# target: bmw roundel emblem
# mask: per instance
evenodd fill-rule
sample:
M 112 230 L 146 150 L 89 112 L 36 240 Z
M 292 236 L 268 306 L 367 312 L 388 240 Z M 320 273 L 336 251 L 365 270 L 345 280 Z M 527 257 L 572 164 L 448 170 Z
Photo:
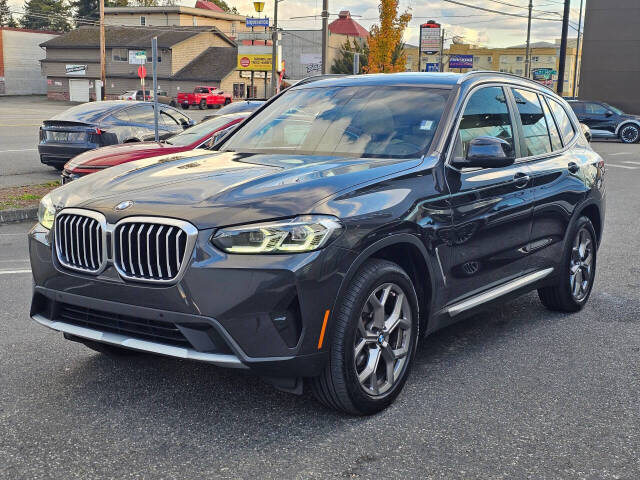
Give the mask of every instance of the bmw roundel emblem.
M 128 201 L 124 201 L 115 206 L 115 210 L 117 211 L 121 211 L 130 208 L 133 204 L 134 202 L 130 200 L 126 200 Z

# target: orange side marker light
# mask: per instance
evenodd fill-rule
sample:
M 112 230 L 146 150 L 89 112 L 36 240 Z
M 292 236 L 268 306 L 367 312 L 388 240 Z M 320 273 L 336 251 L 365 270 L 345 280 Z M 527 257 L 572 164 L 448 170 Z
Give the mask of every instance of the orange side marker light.
M 324 336 L 328 319 L 329 318 L 330 310 L 326 310 L 322 326 L 318 343 L 318 350 L 322 348 Z

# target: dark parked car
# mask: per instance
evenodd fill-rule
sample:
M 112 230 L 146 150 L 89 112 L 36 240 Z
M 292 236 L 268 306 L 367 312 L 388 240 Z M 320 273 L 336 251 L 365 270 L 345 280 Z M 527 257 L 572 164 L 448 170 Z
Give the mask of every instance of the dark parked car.
M 569 104 L 577 116 L 580 122 L 588 126 L 591 132 L 592 138 L 618 138 L 625 143 L 637 143 L 640 139 L 640 116 L 627 114 L 615 107 L 603 102 L 599 102 L 583 100 L 569 100 Z
M 81 153 L 65 164 L 61 177 L 63 184 L 89 174 L 120 164 L 147 158 L 193 150 L 197 148 L 211 148 L 235 128 L 244 120 L 246 114 L 241 113 L 226 115 L 202 122 L 161 142 L 139 142 L 107 146 Z
M 430 73 L 359 76 L 322 80 L 289 88 L 223 140 L 218 152 L 195 151 L 176 155 L 169 161 L 149 159 L 117 166 L 56 189 L 42 199 L 38 223 L 29 234 L 34 287 L 31 315 L 36 321 L 96 350 L 118 356 L 132 349 L 251 370 L 283 389 L 300 393 L 305 381 L 323 404 L 353 414 L 371 414 L 389 406 L 405 384 L 420 338 L 492 304 L 537 288 L 542 303 L 551 310 L 574 312 L 585 306 L 592 289 L 605 212 L 604 162 L 589 146 L 568 103 L 536 82 L 500 73 L 472 72 L 463 75 Z
M 154 140 L 154 119 L 153 102 L 117 101 L 91 102 L 75 106 L 43 122 L 40 130 L 38 150 L 41 162 L 61 170 L 68 160 L 85 151 L 104 146 L 122 143 Z M 159 115 L 159 128 L 160 138 L 165 139 L 195 124 L 195 122 L 183 113 L 169 106 L 161 105 Z

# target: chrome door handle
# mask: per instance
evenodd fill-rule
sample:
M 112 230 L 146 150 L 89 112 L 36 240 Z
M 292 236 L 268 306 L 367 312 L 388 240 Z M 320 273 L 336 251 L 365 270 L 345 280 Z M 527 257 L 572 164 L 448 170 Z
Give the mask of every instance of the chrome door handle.
M 573 174 L 577 173 L 580 169 L 580 167 L 577 163 L 573 162 L 570 162 L 568 165 L 568 171 Z
M 523 188 L 527 186 L 531 178 L 528 174 L 521 172 L 519 172 L 514 175 L 514 182 L 517 188 Z

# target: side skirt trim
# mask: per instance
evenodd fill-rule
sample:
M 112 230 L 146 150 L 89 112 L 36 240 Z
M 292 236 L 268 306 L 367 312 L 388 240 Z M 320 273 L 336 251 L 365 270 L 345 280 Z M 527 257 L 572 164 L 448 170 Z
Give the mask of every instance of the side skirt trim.
M 248 368 L 234 355 L 205 353 L 192 349 L 179 347 L 152 342 L 129 337 L 119 334 L 91 329 L 57 321 L 52 321 L 39 314 L 35 314 L 32 318 L 40 324 L 51 329 L 83 338 L 122 347 L 180 358 L 201 361 L 228 368 Z
M 554 271 L 553 267 L 546 269 L 531 273 L 490 290 L 474 296 L 470 298 L 457 303 L 445 309 L 451 318 L 459 314 L 500 297 L 527 285 L 533 283 L 546 277 Z

